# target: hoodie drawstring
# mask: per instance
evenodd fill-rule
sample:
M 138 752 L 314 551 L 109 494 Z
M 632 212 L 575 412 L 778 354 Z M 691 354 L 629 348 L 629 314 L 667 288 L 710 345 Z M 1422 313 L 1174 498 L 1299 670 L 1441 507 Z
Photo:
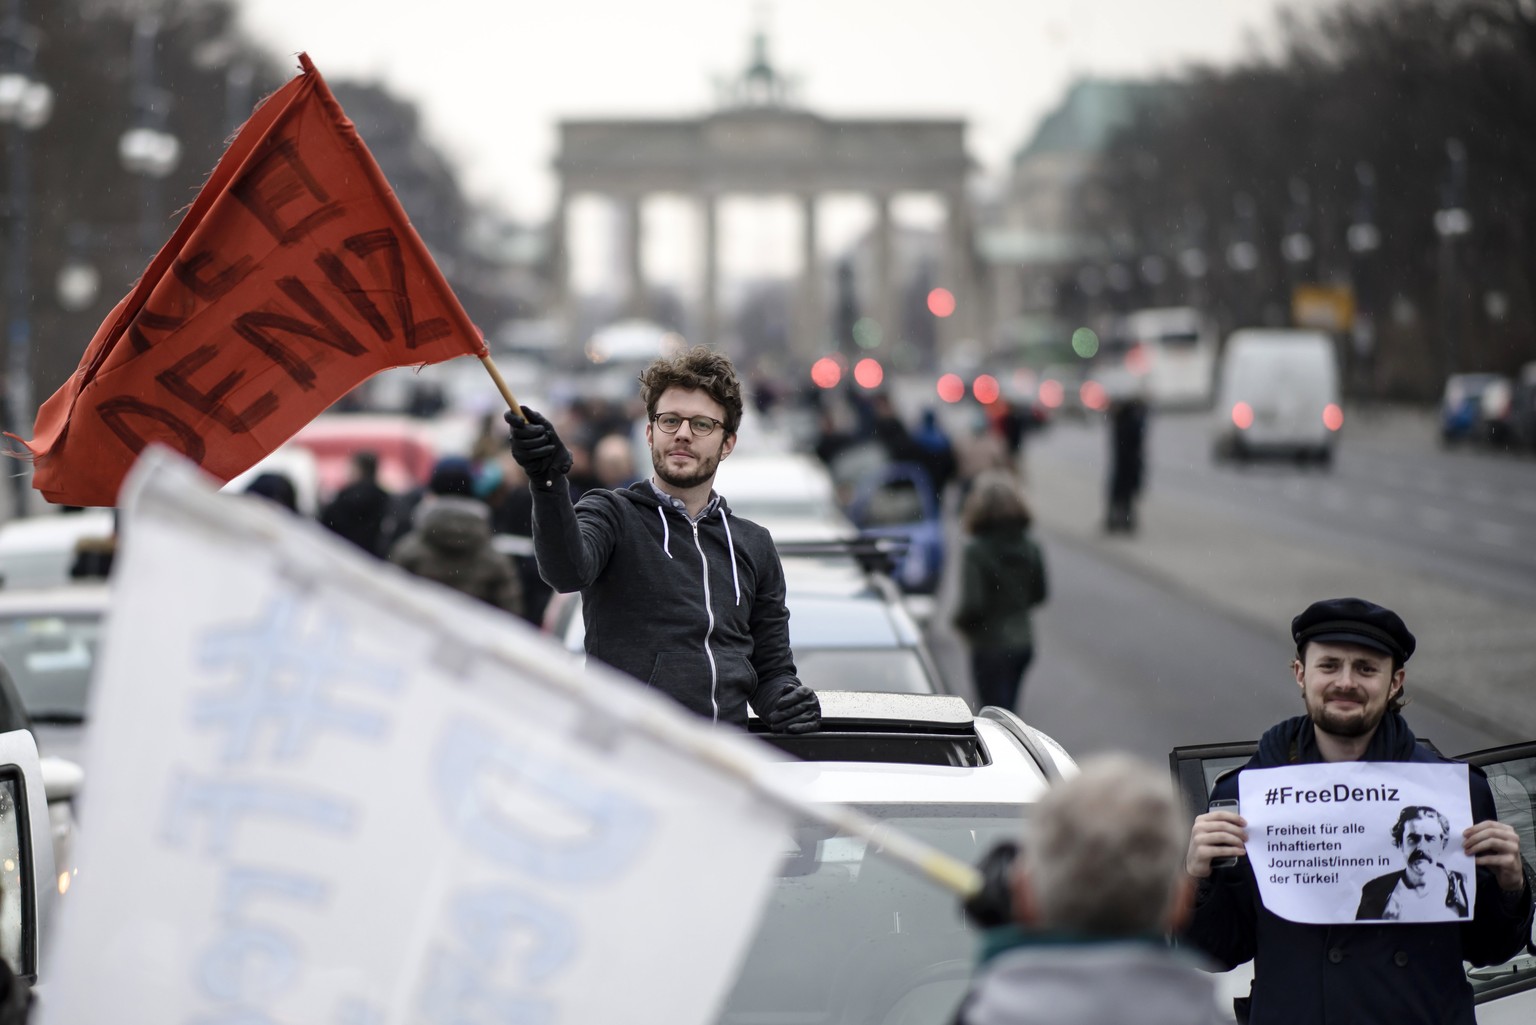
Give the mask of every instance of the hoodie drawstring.
M 729 526 L 727 509 L 721 508 L 722 522 L 724 526 L 728 544 L 728 550 L 731 564 L 736 605 L 740 606 L 740 590 L 739 579 L 732 537 Z
M 663 548 L 669 559 L 672 558 L 669 547 L 670 539 L 670 533 L 666 515 L 662 507 L 658 505 L 656 509 L 663 525 L 664 536 L 663 537 Z

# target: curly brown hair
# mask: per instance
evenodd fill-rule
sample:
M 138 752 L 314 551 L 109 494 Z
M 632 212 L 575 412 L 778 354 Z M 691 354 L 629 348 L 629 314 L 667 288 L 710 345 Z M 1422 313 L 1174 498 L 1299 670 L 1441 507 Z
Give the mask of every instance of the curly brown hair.
M 734 367 L 729 359 L 700 344 L 677 356 L 657 358 L 640 374 L 641 398 L 645 405 L 648 419 L 656 416 L 658 400 L 666 390 L 673 387 L 704 392 L 725 409 L 724 428 L 727 435 L 735 435 L 742 419 L 743 405 L 741 389 Z

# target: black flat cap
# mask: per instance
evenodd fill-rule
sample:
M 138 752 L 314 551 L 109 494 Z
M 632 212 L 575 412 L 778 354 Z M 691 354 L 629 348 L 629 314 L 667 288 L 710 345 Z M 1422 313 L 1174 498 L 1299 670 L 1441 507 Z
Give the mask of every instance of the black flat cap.
M 1415 650 L 1416 640 L 1398 615 L 1387 608 L 1359 598 L 1338 598 L 1315 602 L 1292 620 L 1292 634 L 1298 650 L 1311 641 L 1357 644 L 1393 656 L 1400 664 L 1406 662 Z

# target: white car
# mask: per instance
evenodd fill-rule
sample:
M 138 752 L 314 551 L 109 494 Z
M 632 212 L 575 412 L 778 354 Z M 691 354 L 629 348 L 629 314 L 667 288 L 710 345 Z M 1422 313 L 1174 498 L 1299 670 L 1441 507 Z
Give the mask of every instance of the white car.
M 839 506 L 832 477 L 824 465 L 812 456 L 794 453 L 735 453 L 720 462 L 715 481 L 715 490 L 725 497 L 733 514 L 764 526 L 777 541 L 819 541 L 857 536 L 858 531 Z
M 828 545 L 826 556 L 784 556 L 790 640 L 799 679 L 814 690 L 845 690 L 913 694 L 941 694 L 950 691 L 904 598 L 885 575 L 865 572 L 848 554 L 834 554 L 842 545 Z M 584 655 L 585 626 L 579 593 L 554 596 L 545 613 L 544 630 L 557 636 L 566 650 L 577 656 Z
M 69 583 L 78 545 L 83 541 L 105 540 L 115 534 L 114 512 L 109 509 L 87 509 L 72 513 L 50 513 L 11 520 L 0 526 L 0 586 L 7 590 L 50 587 Z
M 950 1022 L 970 982 L 979 938 L 963 917 L 959 897 L 884 856 L 876 844 L 808 822 L 797 827 L 765 911 L 718 1020 L 723 1025 L 804 1022 Z M 807 801 L 848 805 L 973 865 L 998 841 L 1017 839 L 1027 810 L 1053 780 L 1076 773 L 1076 763 L 1052 740 L 1005 710 L 989 708 L 974 717 L 961 697 L 824 692 L 822 730 L 802 735 L 771 735 L 754 722 L 753 731 L 795 759 L 773 767 L 776 780 Z
M 29 590 L 0 589 L 0 661 L 9 670 L 42 753 L 78 761 L 91 681 L 110 602 L 110 587 L 101 583 L 81 583 Z

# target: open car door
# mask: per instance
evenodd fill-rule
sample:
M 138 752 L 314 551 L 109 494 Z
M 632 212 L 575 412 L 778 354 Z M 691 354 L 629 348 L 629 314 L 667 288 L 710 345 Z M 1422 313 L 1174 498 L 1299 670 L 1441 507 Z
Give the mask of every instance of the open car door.
M 1520 836 L 1522 853 L 1528 864 L 1536 862 L 1536 741 L 1464 754 L 1459 759 L 1484 770 L 1492 790 L 1499 819 L 1513 826 Z M 1479 1023 L 1536 1021 L 1536 937 L 1531 937 L 1524 952 L 1504 964 L 1482 968 L 1469 968 L 1467 973 L 1474 990 Z
M 1222 774 L 1246 764 L 1258 747 L 1255 740 L 1221 744 L 1193 745 L 1176 748 L 1170 753 L 1170 769 L 1184 799 L 1190 818 L 1205 813 L 1208 809 L 1209 797 L 1216 781 Z
M 34 983 L 37 979 L 40 936 L 54 890 L 54 870 L 49 814 L 37 751 L 33 737 L 26 729 L 0 733 L 0 893 L 0 953 L 16 975 Z

